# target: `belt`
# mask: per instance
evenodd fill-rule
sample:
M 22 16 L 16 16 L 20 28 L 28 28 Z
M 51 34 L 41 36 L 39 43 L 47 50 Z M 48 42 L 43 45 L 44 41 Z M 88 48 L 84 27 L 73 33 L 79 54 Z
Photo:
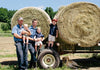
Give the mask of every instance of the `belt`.
M 24 41 L 15 41 L 15 43 L 22 42 Z

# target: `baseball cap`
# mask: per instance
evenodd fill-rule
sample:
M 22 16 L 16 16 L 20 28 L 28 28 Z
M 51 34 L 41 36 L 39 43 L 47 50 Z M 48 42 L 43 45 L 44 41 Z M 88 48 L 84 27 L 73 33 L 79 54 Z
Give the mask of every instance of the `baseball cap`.
M 23 20 L 23 18 L 21 17 L 17 20 Z

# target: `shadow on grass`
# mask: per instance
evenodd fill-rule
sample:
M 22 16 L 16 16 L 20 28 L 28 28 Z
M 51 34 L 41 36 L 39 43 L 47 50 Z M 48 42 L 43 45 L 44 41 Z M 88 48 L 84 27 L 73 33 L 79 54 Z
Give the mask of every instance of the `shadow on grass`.
M 73 59 L 73 61 L 74 61 L 79 65 L 83 67 L 80 69 L 87 69 L 91 67 L 100 67 L 100 58 L 86 58 L 82 59 Z M 0 63 L 2 65 L 13 65 L 17 66 L 18 62 L 16 61 L 4 61 Z M 62 67 L 62 64 L 60 64 L 60 67 Z
M 92 58 L 89 58 L 85 59 L 87 58 L 83 59 L 76 59 L 72 60 L 74 61 L 79 65 L 83 67 L 82 69 L 85 69 L 83 68 L 87 69 L 91 67 L 100 67 L 100 58 L 96 58 L 90 57 Z
M 1 65 L 17 65 L 19 63 L 16 61 L 5 61 L 1 62 Z

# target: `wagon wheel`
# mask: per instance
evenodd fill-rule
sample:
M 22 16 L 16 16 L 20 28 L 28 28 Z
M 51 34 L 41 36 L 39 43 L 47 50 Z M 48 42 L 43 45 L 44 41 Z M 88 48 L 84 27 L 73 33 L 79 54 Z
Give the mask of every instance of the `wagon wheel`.
M 58 53 L 53 50 L 52 50 L 47 49 L 43 50 L 40 54 L 38 58 L 38 62 L 40 66 L 41 67 L 45 69 L 48 68 L 53 67 L 51 68 L 55 68 L 59 66 L 60 62 L 60 58 L 58 54 Z

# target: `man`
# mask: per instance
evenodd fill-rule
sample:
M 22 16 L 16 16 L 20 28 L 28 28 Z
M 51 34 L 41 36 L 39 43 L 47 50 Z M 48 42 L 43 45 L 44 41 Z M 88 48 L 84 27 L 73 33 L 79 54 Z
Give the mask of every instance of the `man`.
M 33 68 L 32 67 L 33 64 L 35 68 L 37 60 L 36 58 L 35 49 L 34 50 L 35 45 L 35 41 L 31 41 L 30 39 L 29 44 L 29 49 L 31 56 L 30 65 L 29 63 L 29 68 Z M 33 19 L 32 24 L 33 25 L 29 27 L 29 29 L 31 32 L 30 38 L 31 37 L 33 40 L 36 33 L 37 29 L 37 25 L 38 21 L 35 19 Z M 38 39 L 37 41 L 39 41 Z
M 21 16 L 18 20 L 18 24 L 14 26 L 12 30 L 12 34 L 13 34 L 16 48 L 16 50 L 18 61 L 19 70 L 27 70 L 28 64 L 27 57 L 27 53 L 28 47 L 24 46 L 23 47 L 23 43 L 21 33 L 23 29 L 23 24 L 22 26 L 23 22 L 23 18 Z M 27 34 L 30 35 L 27 31 L 25 32 L 24 30 L 23 34 Z

